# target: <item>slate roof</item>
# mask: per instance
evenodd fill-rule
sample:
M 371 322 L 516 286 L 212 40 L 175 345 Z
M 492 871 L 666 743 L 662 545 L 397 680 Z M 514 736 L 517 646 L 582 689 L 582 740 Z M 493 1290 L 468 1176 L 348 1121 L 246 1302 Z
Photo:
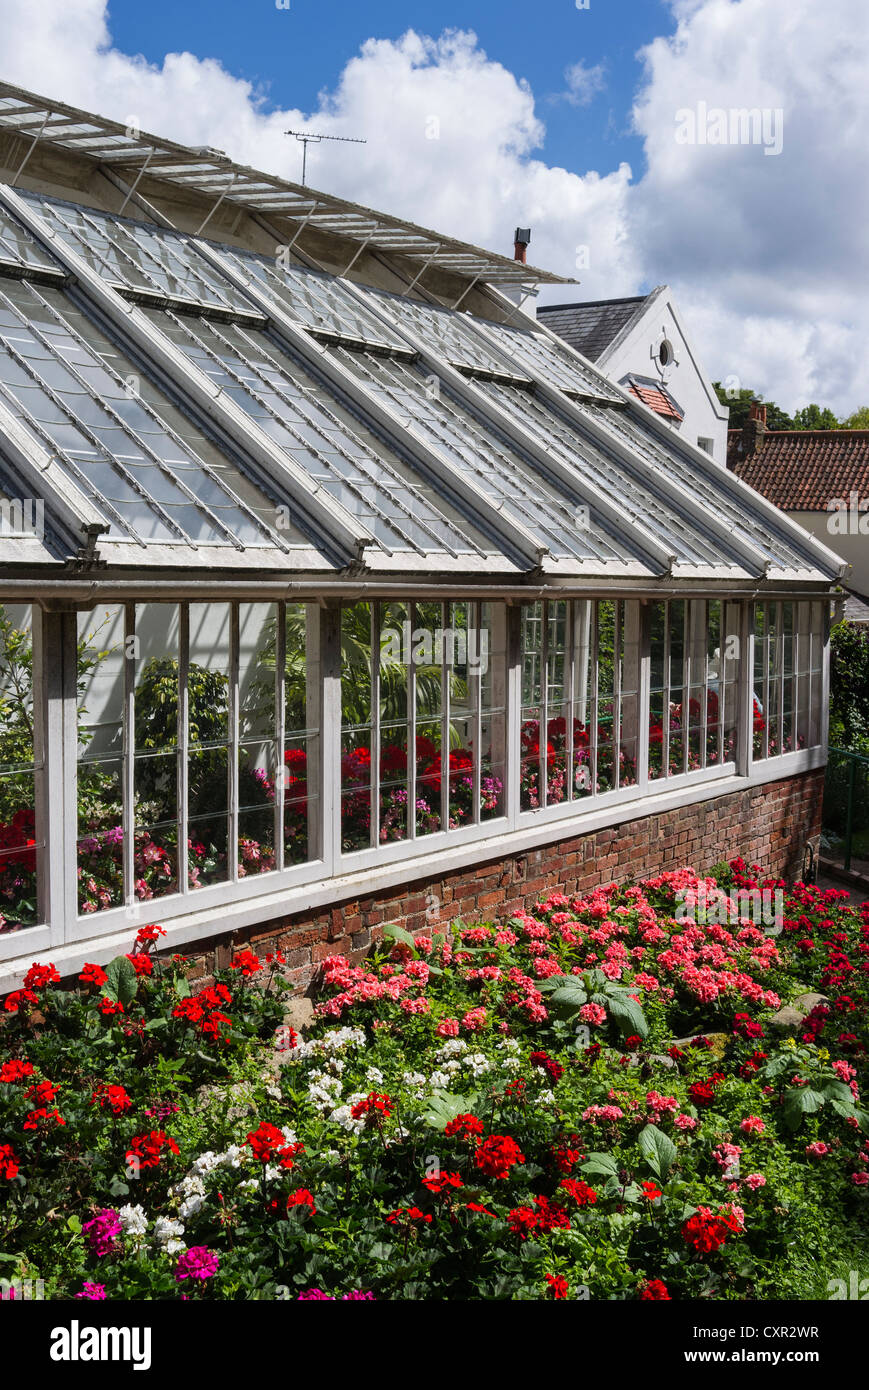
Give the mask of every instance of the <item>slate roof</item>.
M 540 306 L 537 310 L 537 317 L 547 328 L 556 333 L 590 361 L 596 362 L 622 329 L 638 316 L 648 297 L 639 296 L 581 303 Z
M 861 500 L 869 497 L 869 430 L 760 431 L 761 448 L 746 447 L 742 430 L 729 430 L 727 466 L 746 483 L 780 508 L 790 511 L 827 511 L 832 499 L 843 498 L 847 500 L 851 491 L 856 490 Z

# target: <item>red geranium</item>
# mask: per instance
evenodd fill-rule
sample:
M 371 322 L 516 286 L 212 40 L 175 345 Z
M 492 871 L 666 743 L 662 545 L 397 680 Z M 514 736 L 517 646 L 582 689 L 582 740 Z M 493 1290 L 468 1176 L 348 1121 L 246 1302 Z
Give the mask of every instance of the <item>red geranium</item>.
M 9 1144 L 2 1144 L 0 1147 L 0 1175 L 9 1182 L 19 1173 L 19 1164 L 15 1154 Z
M 358 1119 L 364 1116 L 380 1113 L 388 1117 L 392 1112 L 391 1100 L 389 1096 L 371 1092 L 366 1098 L 358 1102 L 352 1107 L 351 1114 L 354 1119 Z
M 477 1142 L 477 1138 L 483 1135 L 484 1131 L 483 1123 L 474 1114 L 462 1113 L 447 1124 L 444 1131 L 445 1135 L 449 1137 L 455 1136 L 466 1139 L 470 1142 Z
M 107 974 L 103 968 L 97 964 L 93 963 L 86 963 L 78 978 L 82 984 L 91 984 L 100 988 L 106 982 L 108 978 Z
M 563 1189 L 576 1201 L 579 1206 L 592 1205 L 597 1202 L 597 1193 L 584 1181 L 567 1178 L 562 1180 L 558 1186 Z
M 249 978 L 256 974 L 262 968 L 261 963 L 258 958 L 253 952 L 247 950 L 238 954 L 231 963 L 231 969 L 240 971 L 244 977 Z
M 158 1130 L 154 1130 L 148 1133 L 136 1136 L 132 1139 L 130 1148 L 126 1153 L 127 1164 L 140 1170 L 157 1167 L 165 1152 L 179 1154 L 179 1147 L 175 1139 Z
M 504 1179 L 508 1176 L 511 1165 L 525 1163 L 525 1158 L 515 1141 L 510 1136 L 491 1135 L 482 1142 L 478 1148 L 475 1157 L 476 1166 L 487 1176 L 498 1179 Z
M 671 1301 L 670 1296 L 665 1284 L 659 1279 L 646 1280 L 641 1287 L 640 1294 L 641 1300 Z
M 34 1070 L 33 1065 L 26 1061 L 13 1060 L 0 1064 L 0 1083 L 11 1084 L 22 1081 L 32 1075 Z
M 126 1090 L 122 1086 L 99 1083 L 97 1087 L 93 1092 L 91 1104 L 97 1104 L 101 1108 L 109 1108 L 116 1117 L 132 1108 L 132 1101 Z
M 567 1299 L 569 1288 L 568 1281 L 562 1276 L 558 1276 L 547 1273 L 544 1277 L 549 1286 L 553 1298 L 557 1300 Z
M 23 986 L 25 990 L 37 990 L 60 981 L 60 977 L 54 965 L 41 965 L 35 962 L 28 971 L 23 980 Z

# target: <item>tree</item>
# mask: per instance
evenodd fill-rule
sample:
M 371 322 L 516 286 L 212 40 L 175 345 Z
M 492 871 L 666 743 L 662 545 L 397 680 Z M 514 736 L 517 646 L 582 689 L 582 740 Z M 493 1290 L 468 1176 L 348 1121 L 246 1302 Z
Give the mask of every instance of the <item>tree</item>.
M 794 413 L 793 428 L 797 430 L 834 430 L 842 427 L 840 422 L 833 412 L 827 407 L 821 408 L 814 402 Z
M 842 422 L 842 428 L 853 429 L 869 430 L 869 404 L 859 408 Z
M 834 627 L 831 637 L 830 745 L 853 751 L 866 751 L 869 746 L 869 633 L 865 626 L 845 621 Z
M 720 382 L 712 382 L 721 403 L 730 409 L 729 428 L 740 430 L 750 415 L 751 405 L 755 402 L 765 404 L 767 413 L 767 427 L 776 430 L 794 429 L 793 420 L 772 401 L 764 401 L 762 395 L 750 389 L 741 389 L 734 395 L 729 395 Z

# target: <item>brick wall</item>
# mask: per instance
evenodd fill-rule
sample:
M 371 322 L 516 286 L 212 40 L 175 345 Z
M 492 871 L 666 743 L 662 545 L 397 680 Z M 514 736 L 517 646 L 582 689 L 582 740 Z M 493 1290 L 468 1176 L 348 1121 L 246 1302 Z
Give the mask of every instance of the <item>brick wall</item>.
M 234 950 L 246 946 L 262 955 L 279 947 L 287 958 L 287 974 L 299 993 L 306 990 L 324 957 L 340 952 L 359 963 L 385 922 L 400 921 L 409 931 L 457 918 L 470 921 L 509 915 L 521 907 L 529 908 L 550 889 L 558 888 L 567 893 L 585 892 L 601 884 L 635 879 L 687 865 L 704 872 L 721 860 L 741 856 L 777 876 L 799 879 L 806 845 L 819 837 L 824 774 L 821 769 L 671 811 L 640 817 L 617 826 L 567 838 L 528 852 L 482 862 L 448 874 L 432 873 L 385 891 L 251 927 L 196 947 L 194 974 L 203 984 L 214 970 L 227 966 Z

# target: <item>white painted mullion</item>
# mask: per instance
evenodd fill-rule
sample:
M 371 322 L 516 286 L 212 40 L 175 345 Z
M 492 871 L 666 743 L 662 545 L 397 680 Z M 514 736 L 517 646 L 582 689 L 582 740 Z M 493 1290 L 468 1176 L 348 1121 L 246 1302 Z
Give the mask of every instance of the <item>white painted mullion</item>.
M 703 646 L 703 688 L 701 704 L 701 752 L 700 767 L 705 769 L 707 762 L 708 691 L 708 658 L 709 614 L 710 608 L 708 600 L 701 600 L 701 612 L 702 616 L 701 631 Z M 719 641 L 721 624 L 719 622 Z M 698 652 L 701 645 L 698 641 Z M 723 617 L 723 607 L 720 611 Z M 719 650 L 719 665 L 720 663 L 720 648 Z
M 286 604 L 282 600 L 276 604 L 274 723 L 276 758 L 274 782 L 274 854 L 276 870 L 280 872 L 285 867 L 284 818 L 286 778 L 285 748 L 286 734 Z M 306 709 L 304 726 L 308 728 L 308 714 Z M 308 743 L 306 738 L 305 750 L 308 755 Z
M 482 751 L 482 705 L 483 683 L 482 660 L 482 621 L 483 605 L 479 601 L 468 605 L 468 617 L 472 626 L 469 627 L 467 637 L 467 655 L 470 659 L 470 631 L 476 632 L 475 648 L 478 659 L 476 670 L 472 671 L 469 658 L 467 665 L 469 686 L 473 692 L 472 708 L 473 716 L 473 781 L 472 824 L 478 824 L 481 819 L 481 773 Z
M 178 685 L 176 742 L 177 754 L 177 867 L 179 891 L 183 894 L 189 893 L 188 848 L 189 828 L 189 603 L 179 603 Z
M 577 687 L 576 674 L 576 655 L 577 651 L 576 628 L 579 618 L 578 610 L 581 600 L 567 600 L 566 605 L 565 636 L 565 669 L 567 676 L 568 687 L 565 692 L 566 704 L 565 754 L 566 760 L 566 800 L 573 800 L 575 792 L 574 749 L 574 726 L 576 691 Z
M 670 735 L 671 675 L 671 639 L 672 605 L 668 599 L 663 603 L 665 623 L 663 688 L 662 697 L 662 756 L 661 777 L 669 777 Z
M 443 601 L 440 606 L 441 612 L 440 621 L 442 634 L 440 664 L 441 694 L 441 795 L 440 818 L 441 830 L 449 830 L 450 770 L 451 733 L 451 691 L 453 672 L 454 645 L 451 641 L 449 655 L 444 651 L 443 634 L 451 630 L 449 601 Z
M 371 600 L 369 606 L 370 677 L 369 688 L 370 698 L 369 744 L 370 760 L 370 818 L 369 841 L 372 848 L 379 844 L 381 737 L 380 650 L 380 604 L 378 600 Z
M 687 598 L 682 606 L 683 689 L 682 694 L 683 774 L 687 774 L 689 767 L 690 735 L 690 708 L 692 669 L 691 641 L 692 637 L 690 616 L 691 612 L 691 601 Z
M 611 731 L 612 739 L 613 774 L 613 789 L 618 790 L 621 785 L 620 765 L 621 741 L 621 704 L 623 645 L 622 600 L 615 600 L 613 607 L 614 616 L 613 631 L 613 690 Z
M 126 603 L 124 607 L 124 681 L 122 727 L 122 823 L 124 831 L 122 848 L 123 870 L 123 894 L 126 907 L 132 907 L 138 901 L 135 894 L 135 841 L 136 819 L 135 792 L 135 689 L 138 654 L 138 639 L 136 633 L 136 603 Z
M 548 744 L 549 674 L 549 620 L 550 606 L 549 601 L 542 601 L 541 606 L 541 665 L 538 742 L 539 752 L 538 793 L 538 805 L 542 808 L 548 806 L 548 776 L 549 772 L 547 752 Z
M 408 602 L 407 607 L 410 638 L 407 666 L 406 705 L 407 727 L 407 756 L 408 838 L 414 840 L 417 836 L 416 796 L 417 748 L 416 670 L 415 662 L 413 658 L 413 635 L 416 623 L 416 603 Z
M 649 780 L 649 745 L 651 702 L 651 639 L 652 607 L 650 603 L 639 603 L 638 624 L 638 641 L 639 645 L 637 665 L 638 674 L 637 687 L 637 783 L 642 793 L 647 793 Z
M 64 787 L 65 777 L 70 777 L 75 789 L 74 764 L 77 754 L 77 738 L 70 749 L 65 748 L 64 739 L 67 727 L 67 704 L 71 698 L 75 710 L 77 693 L 74 683 L 70 692 L 68 675 L 57 655 L 64 651 L 64 625 L 70 615 L 75 625 L 75 615 L 44 611 L 34 604 L 32 611 L 33 695 L 35 830 L 37 848 L 37 921 L 47 925 L 50 944 L 57 945 L 64 943 L 69 910 L 73 920 L 78 910 L 74 898 L 70 909 L 67 890 L 71 878 L 75 892 L 77 872 L 66 873 L 70 838 L 74 857 L 77 849 L 77 812 L 75 806 L 71 837 L 66 815 L 66 798 L 55 789 Z
M 600 600 L 592 600 L 591 663 L 592 686 L 591 695 L 591 719 L 589 723 L 590 733 L 589 739 L 591 772 L 592 776 L 591 789 L 592 797 L 598 794 L 598 770 L 599 762 L 598 753 L 599 731 L 599 642 Z
M 238 879 L 239 790 L 239 603 L 233 600 L 230 604 L 229 676 L 228 744 L 227 748 L 228 766 L 228 813 L 227 817 L 228 855 L 228 871 L 230 880 L 234 882 Z

